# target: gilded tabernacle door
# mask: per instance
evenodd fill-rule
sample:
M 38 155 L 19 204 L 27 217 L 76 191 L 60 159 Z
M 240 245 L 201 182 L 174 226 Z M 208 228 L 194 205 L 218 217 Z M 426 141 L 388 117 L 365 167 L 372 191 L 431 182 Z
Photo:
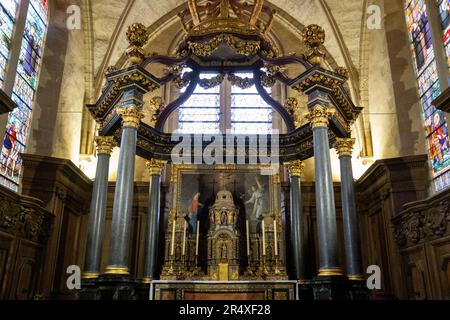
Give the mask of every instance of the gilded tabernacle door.
M 172 167 L 171 190 L 171 205 L 165 241 L 165 261 L 161 279 L 166 280 L 204 280 L 225 281 L 248 280 L 280 280 L 287 279 L 285 260 L 285 227 L 282 223 L 280 204 L 281 189 L 279 172 L 258 166 L 222 166 L 218 167 L 204 166 L 174 166 Z

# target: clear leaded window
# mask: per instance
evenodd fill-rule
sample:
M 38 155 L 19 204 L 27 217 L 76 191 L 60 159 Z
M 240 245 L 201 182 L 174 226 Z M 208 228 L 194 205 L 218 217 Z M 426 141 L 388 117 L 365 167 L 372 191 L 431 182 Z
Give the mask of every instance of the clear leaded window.
M 213 134 L 220 133 L 220 119 L 221 97 L 221 90 L 220 86 L 209 89 L 205 89 L 198 85 L 194 92 L 190 97 L 179 109 L 179 129 L 180 133 Z M 209 79 L 214 78 L 218 74 L 201 74 L 201 79 Z
M 233 134 L 272 133 L 273 123 L 272 117 L 273 115 L 273 108 L 265 102 L 258 92 L 254 85 L 248 89 L 242 89 L 236 86 L 232 86 L 231 95 L 231 131 Z M 244 78 L 253 79 L 253 74 L 238 73 L 237 76 Z
M 210 89 L 204 89 L 199 84 L 190 99 L 179 108 L 179 131 L 182 133 L 205 133 L 209 134 L 222 133 L 230 131 L 234 134 L 241 134 L 272 133 L 273 121 L 272 122 L 273 109 L 262 98 L 254 85 L 247 89 L 243 89 L 233 85 L 227 78 L 219 85 Z M 243 79 L 253 80 L 253 73 L 236 73 L 235 75 Z M 200 79 L 211 79 L 217 77 L 217 73 L 213 74 L 201 74 Z

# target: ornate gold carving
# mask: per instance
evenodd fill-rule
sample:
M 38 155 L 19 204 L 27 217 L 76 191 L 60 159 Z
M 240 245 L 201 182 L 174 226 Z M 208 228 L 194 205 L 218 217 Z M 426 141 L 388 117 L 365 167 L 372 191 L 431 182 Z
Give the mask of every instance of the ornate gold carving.
M 144 117 L 144 115 L 141 109 L 134 107 L 125 107 L 123 108 L 117 108 L 117 113 L 122 117 L 123 121 L 123 126 L 125 127 L 129 127 L 138 128 L 140 125 L 141 121 Z
M 305 166 L 304 162 L 299 160 L 297 160 L 286 164 L 287 169 L 288 167 L 289 173 L 292 177 L 296 177 L 300 178 L 304 172 Z
M 105 76 L 106 76 L 116 71 L 118 71 L 117 67 L 112 65 L 110 66 L 108 66 L 105 70 Z
M 162 98 L 163 97 L 153 97 L 150 101 L 149 105 L 149 109 L 151 114 L 151 118 L 150 125 L 154 127 L 160 115 L 164 110 L 166 106 Z
M 329 118 L 335 114 L 337 110 L 324 107 L 317 105 L 310 112 L 306 117 L 311 123 L 312 128 L 327 127 L 329 126 Z
M 291 97 L 286 100 L 285 107 L 285 109 L 289 112 L 294 122 L 296 128 L 300 127 L 302 124 L 303 118 L 300 112 L 298 101 L 295 97 Z
M 261 77 L 261 82 L 264 87 L 271 88 L 276 84 L 276 78 L 272 75 L 266 74 L 262 74 Z
M 336 138 L 335 148 L 340 158 L 341 157 L 347 156 L 351 157 L 353 152 L 354 145 L 356 141 L 355 139 L 347 138 Z
M 343 272 L 342 269 L 338 268 L 334 268 L 336 269 L 323 269 L 319 270 L 319 275 L 317 276 L 322 277 L 339 276 L 343 276 Z
M 214 88 L 221 85 L 223 82 L 225 78 L 225 74 L 222 73 L 218 75 L 217 76 L 210 79 L 201 79 L 199 82 L 199 86 L 206 90 Z
M 246 41 L 232 35 L 228 34 L 220 34 L 209 41 L 205 43 L 200 43 L 188 42 L 189 47 L 195 55 L 203 57 L 207 57 L 213 54 L 217 50 L 221 43 L 225 42 L 237 53 L 241 55 L 248 56 L 256 54 L 260 50 L 261 46 L 260 41 L 256 41 L 250 40 Z
M 325 41 L 325 32 L 320 26 L 312 24 L 306 27 L 303 32 L 303 37 L 305 44 L 310 48 L 305 55 L 309 62 L 316 65 L 320 65 L 323 57 L 325 56 L 325 52 L 321 48 Z
M 341 75 L 343 77 L 347 80 L 349 79 L 349 72 L 347 68 L 343 67 L 337 67 L 339 68 L 335 68 L 337 69 L 335 70 L 337 74 Z
M 141 63 L 145 55 L 145 54 L 142 48 L 147 42 L 149 38 L 148 34 L 147 29 L 143 24 L 139 23 L 135 23 L 128 27 L 126 35 L 128 41 L 130 45 L 126 52 L 130 62 L 133 64 Z
M 125 267 L 114 267 L 108 266 L 105 271 L 105 274 L 110 275 L 129 275 L 129 269 Z
M 95 140 L 97 147 L 97 153 L 100 154 L 111 154 L 116 144 L 113 136 L 100 136 L 95 138 Z
M 255 0 L 253 4 L 236 0 L 222 0 L 216 1 L 188 0 L 188 9 L 179 14 L 183 25 L 187 33 L 191 36 L 199 36 L 221 32 L 229 32 L 232 30 L 238 34 L 254 34 L 268 32 L 271 28 L 276 11 L 271 11 L 268 7 L 264 5 L 264 0 Z M 268 21 L 262 21 L 263 14 L 267 20 L 268 15 Z
M 150 175 L 161 175 L 163 169 L 167 163 L 166 161 L 162 161 L 153 159 L 151 160 L 146 162 L 146 166 L 149 171 Z
M 229 74 L 228 77 L 228 79 L 232 85 L 244 90 L 248 89 L 255 85 L 255 84 L 254 80 L 246 77 L 247 78 L 244 78 L 237 76 L 234 74 Z

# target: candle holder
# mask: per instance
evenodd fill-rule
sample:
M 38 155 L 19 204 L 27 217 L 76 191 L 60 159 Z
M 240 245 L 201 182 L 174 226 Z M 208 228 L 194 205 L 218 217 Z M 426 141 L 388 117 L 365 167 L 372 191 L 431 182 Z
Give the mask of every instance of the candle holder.
M 279 268 L 279 259 L 278 254 L 275 258 L 275 275 L 280 275 L 281 273 L 280 269 Z

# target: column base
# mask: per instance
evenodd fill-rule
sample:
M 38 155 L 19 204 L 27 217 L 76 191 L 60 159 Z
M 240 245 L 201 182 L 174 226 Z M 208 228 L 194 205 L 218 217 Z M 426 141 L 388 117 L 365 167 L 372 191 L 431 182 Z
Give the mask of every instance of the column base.
M 100 274 L 98 273 L 88 272 L 86 272 L 82 274 L 82 279 L 95 279 L 99 278 Z
M 312 288 L 314 300 L 369 300 L 370 293 L 364 281 L 350 281 L 347 277 L 343 276 L 319 276 L 310 281 L 309 284 Z
M 143 284 L 152 284 L 150 283 L 154 280 L 153 279 L 149 277 L 146 277 L 142 279 L 141 282 Z
M 105 275 L 116 275 L 125 276 L 129 276 L 129 269 L 126 267 L 120 267 L 108 266 L 105 271 Z
M 340 268 L 330 268 L 328 269 L 320 269 L 319 272 L 318 276 L 321 277 L 330 277 L 334 276 L 341 277 L 343 276 L 343 270 Z
M 137 288 L 139 284 L 135 279 L 128 277 L 113 275 L 114 276 L 103 275 L 96 279 L 84 279 L 82 282 L 82 287 L 78 294 L 78 300 L 93 300 L 97 301 L 102 300 L 108 301 L 123 300 L 138 300 Z
M 362 275 L 347 275 L 347 278 L 351 281 L 364 281 L 365 279 L 366 278 Z

